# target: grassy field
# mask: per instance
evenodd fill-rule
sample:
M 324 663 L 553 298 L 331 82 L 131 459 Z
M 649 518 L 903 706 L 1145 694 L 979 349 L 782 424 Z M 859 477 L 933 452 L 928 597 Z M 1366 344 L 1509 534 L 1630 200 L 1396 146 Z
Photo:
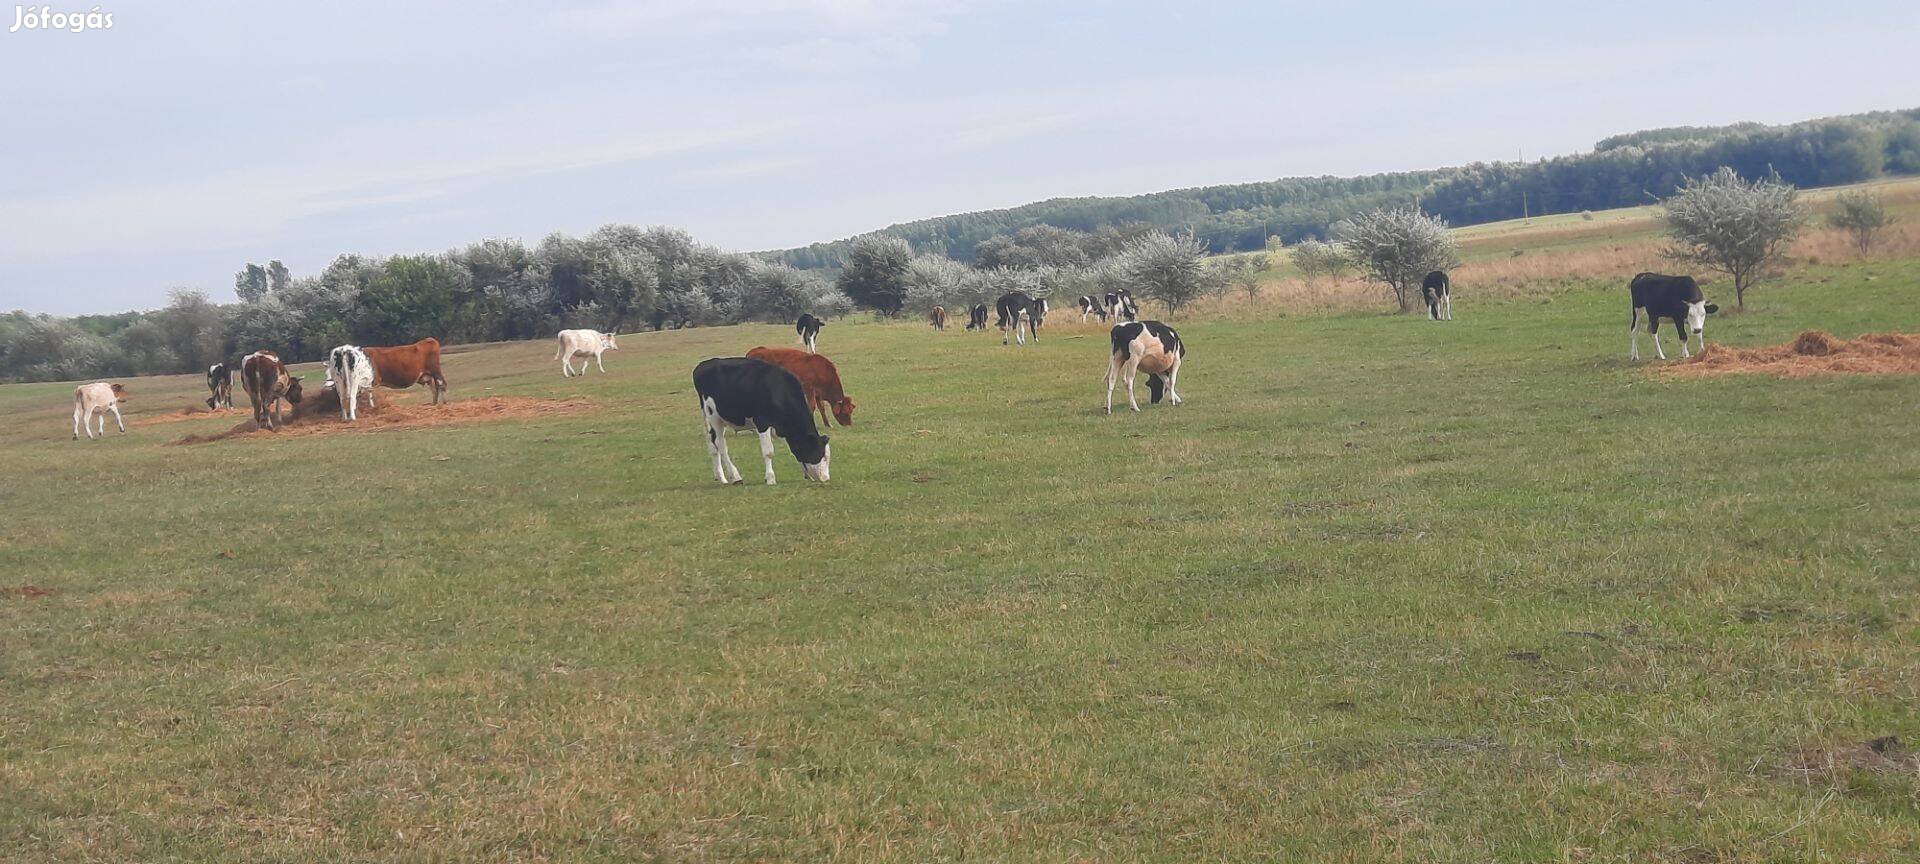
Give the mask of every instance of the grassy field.
M 169 447 L 182 434 L 223 430 L 239 417 L 158 423 L 205 394 L 193 377 L 131 380 L 130 434 L 70 442 L 70 384 L 0 386 L 0 861 L 1260 860 L 1395 861 L 1913 861 L 1920 851 L 1920 685 L 1920 379 L 1887 377 L 1666 379 L 1625 358 L 1623 289 L 1487 301 L 1462 284 L 1452 325 L 1371 313 L 1188 321 L 1183 407 L 1100 416 L 1103 332 L 1051 325 L 1037 349 L 1001 348 L 995 336 L 838 321 L 820 339 L 860 404 L 856 426 L 834 431 L 833 483 L 808 485 L 783 447 L 765 489 L 751 437 L 734 439 L 746 487 L 714 484 L 687 376 L 699 358 L 792 341 L 784 327 L 718 328 L 624 337 L 605 375 L 562 381 L 546 343 L 485 346 L 447 357 L 454 396 L 580 397 L 589 413 L 408 431 L 266 437 Z M 1709 320 L 1712 341 L 1771 344 L 1812 326 L 1841 334 L 1920 329 L 1920 261 L 1805 267 L 1755 295 L 1750 312 Z

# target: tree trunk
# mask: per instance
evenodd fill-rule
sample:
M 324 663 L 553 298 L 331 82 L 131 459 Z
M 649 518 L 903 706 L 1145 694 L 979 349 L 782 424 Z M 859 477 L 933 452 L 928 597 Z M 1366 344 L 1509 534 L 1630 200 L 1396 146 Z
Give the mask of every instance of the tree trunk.
M 1394 291 L 1399 307 L 1399 311 L 1404 314 L 1413 313 L 1418 308 L 1414 301 L 1414 297 L 1410 287 L 1394 286 Z

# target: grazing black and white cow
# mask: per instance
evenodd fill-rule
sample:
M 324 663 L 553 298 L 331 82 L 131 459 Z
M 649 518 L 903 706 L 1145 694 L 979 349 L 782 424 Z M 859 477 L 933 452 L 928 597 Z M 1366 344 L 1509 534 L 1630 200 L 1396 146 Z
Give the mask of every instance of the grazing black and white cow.
M 1647 329 L 1653 337 L 1657 358 L 1666 360 L 1660 341 L 1657 324 L 1663 318 L 1671 320 L 1675 329 L 1682 338 L 1681 352 L 1683 358 L 1691 356 L 1688 350 L 1689 334 L 1699 334 L 1700 348 L 1704 351 L 1704 317 L 1719 310 L 1716 304 L 1707 303 L 1696 280 L 1690 276 L 1676 276 L 1643 272 L 1635 276 L 1630 283 L 1632 310 L 1630 317 L 1630 360 L 1638 360 L 1637 329 L 1640 316 L 1644 313 L 1647 317 Z
M 1038 337 L 1037 331 L 1043 322 L 1047 307 L 1044 300 L 1038 300 L 1023 292 L 1014 291 L 1001 296 L 996 303 L 997 316 L 996 326 L 1003 330 L 1003 346 L 1008 344 L 1009 335 L 1020 344 L 1026 345 L 1029 335 L 1037 345 Z
M 1422 280 L 1422 295 L 1429 311 L 1430 321 L 1452 320 L 1450 300 L 1450 280 L 1448 274 L 1441 270 L 1435 270 L 1428 273 Z
M 209 367 L 207 374 L 207 382 L 211 395 L 206 401 L 209 409 L 228 408 L 234 407 L 231 392 L 233 374 L 231 368 L 224 363 L 216 363 Z
M 1127 289 L 1120 289 L 1104 295 L 1105 305 L 1112 316 L 1129 321 L 1138 321 L 1138 306 Z
M 1082 316 L 1082 322 L 1086 323 L 1089 316 L 1097 317 L 1103 324 L 1107 319 L 1108 315 L 1107 307 L 1103 305 L 1100 298 L 1089 295 L 1083 295 L 1078 298 L 1077 304 Z
M 1106 413 L 1110 414 L 1114 386 L 1119 379 L 1125 378 L 1129 403 L 1134 411 L 1139 411 L 1134 388 L 1136 373 L 1147 373 L 1151 404 L 1159 404 L 1164 394 L 1174 406 L 1184 402 L 1177 392 L 1177 375 L 1186 352 L 1183 342 L 1172 328 L 1156 320 L 1117 323 L 1111 330 L 1112 353 L 1105 381 L 1107 396 Z
M 805 347 L 809 353 L 816 353 L 816 340 L 824 322 L 809 313 L 803 313 L 796 322 L 796 331 Z
M 983 331 L 988 329 L 988 308 L 986 304 L 977 304 L 969 308 L 969 322 L 964 328 L 968 331 Z
M 700 404 L 716 478 L 725 485 L 744 482 L 729 456 L 726 440 L 727 432 L 751 428 L 758 433 L 765 467 L 765 483 L 775 485 L 773 436 L 784 438 L 808 480 L 829 481 L 830 438 L 819 433 L 813 419 L 813 407 L 805 396 L 803 385 L 794 374 L 773 363 L 750 357 L 707 359 L 696 366 L 692 377 Z

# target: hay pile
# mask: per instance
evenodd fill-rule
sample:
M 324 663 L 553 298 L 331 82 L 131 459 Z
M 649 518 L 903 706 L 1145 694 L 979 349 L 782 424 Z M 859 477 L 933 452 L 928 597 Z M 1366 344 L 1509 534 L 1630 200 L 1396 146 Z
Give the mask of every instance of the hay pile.
M 1659 368 L 1662 374 L 1678 377 L 1703 377 L 1728 374 L 1764 374 L 1787 378 L 1840 374 L 1920 374 L 1920 335 L 1896 333 L 1867 334 L 1853 340 L 1840 339 L 1822 331 L 1803 331 L 1792 343 L 1778 346 L 1745 349 L 1710 343 L 1704 352 L 1689 359 Z
M 579 413 L 589 410 L 593 403 L 583 399 L 548 399 L 521 397 L 493 397 L 446 402 L 440 405 L 397 403 L 383 391 L 379 408 L 361 406 L 356 423 L 340 420 L 338 396 L 330 389 L 314 391 L 290 414 L 283 413 L 283 422 L 277 432 L 256 428 L 250 416 L 226 432 L 207 435 L 196 434 L 182 437 L 174 444 L 198 444 L 259 436 L 347 433 L 420 428 L 479 422 L 533 419 Z

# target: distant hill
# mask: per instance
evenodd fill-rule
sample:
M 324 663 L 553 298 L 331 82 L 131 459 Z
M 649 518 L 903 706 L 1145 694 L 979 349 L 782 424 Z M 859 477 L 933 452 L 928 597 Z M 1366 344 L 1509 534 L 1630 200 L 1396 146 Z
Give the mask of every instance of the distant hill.
M 1825 118 L 1776 127 L 1752 122 L 1710 127 L 1672 127 L 1615 135 L 1598 142 L 1593 151 L 1525 163 L 1499 162 L 1348 178 L 1314 177 L 1183 189 L 1139 195 L 1050 199 L 1007 209 L 970 212 L 897 224 L 871 233 L 901 237 L 921 253 L 940 253 L 970 263 L 979 242 L 1038 224 L 1085 231 L 1135 222 L 1197 236 L 1216 252 L 1260 248 L 1274 235 L 1289 243 L 1324 234 L 1338 220 L 1379 207 L 1417 205 L 1458 225 L 1503 220 L 1524 215 L 1575 212 L 1649 203 L 1672 193 L 1687 177 L 1704 175 L 1725 164 L 1750 177 L 1774 171 L 1787 181 L 1806 187 L 1852 183 L 1887 174 L 1920 174 L 1920 112 L 1920 108 Z M 806 270 L 838 267 L 855 237 L 761 254 Z

